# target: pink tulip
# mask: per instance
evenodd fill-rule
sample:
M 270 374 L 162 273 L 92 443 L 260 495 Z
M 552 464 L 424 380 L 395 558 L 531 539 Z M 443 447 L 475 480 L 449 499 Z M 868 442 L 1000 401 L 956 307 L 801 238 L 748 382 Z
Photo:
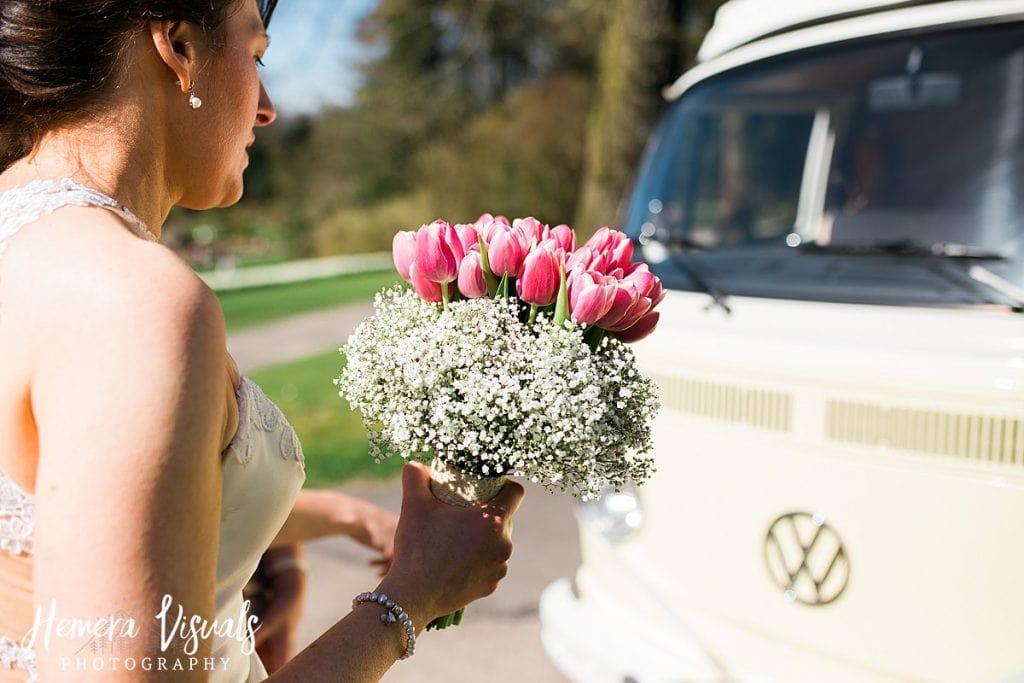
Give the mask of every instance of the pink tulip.
M 566 262 L 566 271 L 572 271 L 579 270 L 584 271 L 589 269 L 590 264 L 594 257 L 594 252 L 589 246 L 583 246 L 571 253 Z
M 612 305 L 603 317 L 594 324 L 604 329 L 609 329 L 624 318 L 629 310 L 635 305 L 640 296 L 636 288 L 627 284 L 620 282 L 615 291 Z
M 441 285 L 428 279 L 420 272 L 418 263 L 413 262 L 410 267 L 410 281 L 415 292 L 425 300 L 432 303 L 437 303 L 442 301 Z
M 591 248 L 596 253 L 607 250 L 612 247 L 613 235 L 613 231 L 606 226 L 598 229 L 588 240 L 584 246 Z
M 650 333 L 657 321 L 657 317 L 651 317 L 654 308 L 665 295 L 660 280 L 650 272 L 646 264 L 632 264 L 629 268 L 629 274 L 625 276 L 623 268 L 616 268 L 606 277 L 606 281 L 612 280 L 616 286 L 612 304 L 607 313 L 595 323 L 595 325 L 627 340 L 637 339 Z
M 633 245 L 629 238 L 623 232 L 602 227 L 588 240 L 584 247 L 590 249 L 592 256 L 588 265 L 589 269 L 604 273 L 609 273 L 618 268 L 626 270 L 630 267 L 633 254 Z
M 606 277 L 598 273 L 586 271 L 574 271 L 568 279 L 569 306 L 572 320 L 580 323 L 593 324 L 607 313 L 613 304 L 615 295 L 615 284 L 607 282 Z
M 660 318 L 660 312 L 654 311 L 648 313 L 628 329 L 620 332 L 613 333 L 619 340 L 625 343 L 630 343 L 638 341 L 644 338 L 653 332 Z
M 623 233 L 617 233 L 623 237 L 610 251 L 609 262 L 610 260 L 610 268 L 619 268 L 626 269 L 631 265 L 634 249 L 632 241 L 626 237 Z
M 471 249 L 478 246 L 478 233 L 474 225 L 458 224 L 454 226 L 456 232 L 464 254 L 468 254 Z
M 547 306 L 554 303 L 560 286 L 560 273 L 559 268 L 561 261 L 558 254 L 548 249 L 537 248 L 528 253 L 524 261 L 521 275 L 516 283 L 517 290 L 522 301 L 537 306 Z
M 473 225 L 479 234 L 483 236 L 486 243 L 489 243 L 495 231 L 510 228 L 508 220 L 502 216 L 495 217 L 488 213 L 484 213 L 480 217 Z
M 524 238 L 523 242 L 524 246 L 527 250 L 536 245 L 539 244 L 550 236 L 550 229 L 535 218 L 531 217 L 518 219 L 513 222 L 513 227 L 520 231 Z
M 462 260 L 459 268 L 458 279 L 458 287 L 460 292 L 468 298 L 481 298 L 489 295 L 481 263 L 481 256 L 479 250 L 468 252 Z
M 633 283 L 642 294 L 646 294 L 654 285 L 658 281 L 657 277 L 650 272 L 646 264 L 637 264 L 630 273 L 621 279 Z
M 568 225 L 562 224 L 551 229 L 551 236 L 559 245 L 563 249 L 568 253 L 574 252 L 576 245 L 576 237 L 574 231 Z
M 393 243 L 393 258 L 395 266 L 402 278 L 408 282 L 410 280 L 409 269 L 415 258 L 416 252 L 416 233 L 411 231 L 400 231 L 394 236 Z
M 609 269 L 610 263 L 608 252 L 604 251 L 594 255 L 590 262 L 589 269 L 598 273 L 607 274 Z
M 605 251 L 597 251 L 592 247 L 585 245 L 573 252 L 567 264 L 567 268 L 571 270 L 587 270 L 604 274 L 609 274 L 609 270 L 613 270 L 609 252 Z
M 660 279 L 649 271 L 648 266 L 642 262 L 638 264 L 634 264 L 633 269 L 623 280 L 633 282 L 641 296 L 649 297 L 652 301 L 652 308 L 658 304 L 664 298 L 665 294 Z
M 611 332 L 617 332 L 627 330 L 637 323 L 640 319 L 651 311 L 651 300 L 646 297 L 640 297 L 638 296 L 626 310 L 619 320 L 614 323 L 602 327 Z
M 505 275 L 516 276 L 519 272 L 525 257 L 525 250 L 521 240 L 521 234 L 516 234 L 515 230 L 498 229 L 493 233 L 487 245 L 489 264 L 492 272 L 498 277 Z
M 446 222 L 439 220 L 428 225 L 422 226 L 417 234 L 415 263 L 421 276 L 431 282 L 444 283 L 452 282 L 457 278 L 459 263 L 463 256 L 463 250 L 455 229 Z

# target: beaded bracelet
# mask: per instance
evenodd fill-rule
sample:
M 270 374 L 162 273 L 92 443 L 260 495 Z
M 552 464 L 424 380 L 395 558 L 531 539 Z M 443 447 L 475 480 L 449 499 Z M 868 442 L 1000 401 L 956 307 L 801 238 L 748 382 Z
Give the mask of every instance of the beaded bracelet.
M 416 641 L 415 628 L 408 614 L 393 600 L 383 593 L 371 592 L 363 592 L 353 599 L 352 605 L 353 609 L 360 604 L 368 602 L 375 602 L 384 607 L 386 611 L 379 616 L 382 623 L 388 624 L 397 622 L 405 631 L 407 638 L 406 648 L 400 658 L 404 660 L 414 655 Z

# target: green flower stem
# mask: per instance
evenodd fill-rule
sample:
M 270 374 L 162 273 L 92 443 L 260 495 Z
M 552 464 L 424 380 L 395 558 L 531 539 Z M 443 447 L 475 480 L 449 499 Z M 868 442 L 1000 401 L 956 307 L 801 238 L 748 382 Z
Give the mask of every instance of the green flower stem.
M 530 310 L 528 319 L 527 324 L 532 327 L 536 319 L 539 309 L 537 305 L 531 303 Z
M 556 300 L 553 321 L 555 325 L 562 325 L 569 317 L 569 306 L 567 284 L 564 268 L 564 264 L 559 264 L 559 271 L 560 285 Z
M 606 332 L 604 329 L 594 326 L 590 326 L 584 334 L 584 338 L 591 350 L 595 352 L 600 345 L 605 336 Z
M 449 283 L 440 283 L 442 298 L 443 309 L 447 310 L 450 299 L 449 287 Z
M 478 235 L 478 243 L 480 250 L 480 259 L 483 273 L 489 296 L 494 297 L 497 291 L 498 283 L 497 279 L 490 269 L 489 259 L 485 242 L 482 235 Z
M 496 290 L 495 299 L 506 300 L 508 296 L 509 277 L 508 274 L 504 274 L 497 286 Z
M 439 630 L 460 624 L 464 613 L 464 608 L 462 608 L 451 614 L 436 618 L 427 625 L 426 630 Z

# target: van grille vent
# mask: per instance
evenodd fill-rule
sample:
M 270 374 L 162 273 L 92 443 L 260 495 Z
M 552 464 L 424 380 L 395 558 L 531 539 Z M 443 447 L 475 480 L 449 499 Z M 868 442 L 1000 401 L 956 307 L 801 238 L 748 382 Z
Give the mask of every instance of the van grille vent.
M 1024 465 L 1024 419 L 986 415 L 960 414 L 837 400 L 828 400 L 826 408 L 826 435 L 829 439 L 904 450 L 954 456 L 975 460 Z
M 701 380 L 674 377 L 656 376 L 655 380 L 659 387 L 661 402 L 665 408 L 726 422 L 747 424 L 756 428 L 773 431 L 790 431 L 792 427 L 793 399 L 789 394 Z

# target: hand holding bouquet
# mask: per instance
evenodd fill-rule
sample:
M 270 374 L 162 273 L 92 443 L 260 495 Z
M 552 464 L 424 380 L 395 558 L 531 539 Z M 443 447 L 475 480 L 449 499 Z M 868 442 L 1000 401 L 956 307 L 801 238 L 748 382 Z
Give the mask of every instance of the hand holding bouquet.
M 509 474 L 588 497 L 631 480 L 641 484 L 651 473 L 649 422 L 658 408 L 652 383 L 638 372 L 632 351 L 624 344 L 650 335 L 660 316 L 654 309 L 663 297 L 661 282 L 642 264 L 632 262 L 633 245 L 623 233 L 602 227 L 584 246 L 577 248 L 575 233 L 565 224 L 550 228 L 532 217 L 510 222 L 486 214 L 472 225 L 451 225 L 441 220 L 395 236 L 393 253 L 397 270 L 415 291 L 396 287 L 377 294 L 375 315 L 361 323 L 344 350 L 348 363 L 337 382 L 342 394 L 361 413 L 369 434 L 371 453 L 378 460 L 396 454 L 406 459 L 433 459 L 434 494 L 447 502 L 466 504 L 485 501 L 498 492 Z M 457 616 L 439 624 L 457 623 Z

